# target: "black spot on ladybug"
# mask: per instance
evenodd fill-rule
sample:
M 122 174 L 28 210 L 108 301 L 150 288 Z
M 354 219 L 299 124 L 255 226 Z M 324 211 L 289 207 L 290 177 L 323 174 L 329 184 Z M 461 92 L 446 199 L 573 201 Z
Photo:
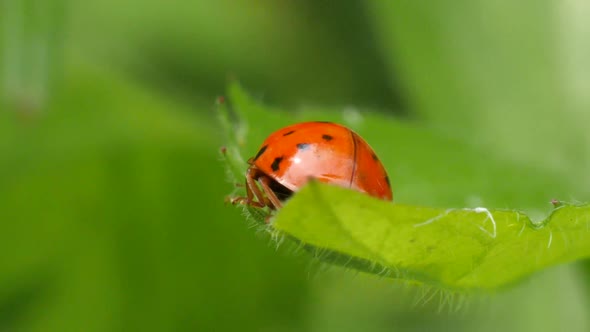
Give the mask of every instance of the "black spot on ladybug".
M 324 135 L 323 133 L 322 138 L 327 141 L 331 141 L 333 138 L 332 136 L 325 134 Z
M 378 161 L 378 158 L 376 154 L 374 153 L 372 153 L 372 157 L 374 161 Z
M 259 150 L 254 159 L 255 162 L 264 152 L 265 152 L 268 147 L 268 145 L 263 146 L 260 150 Z
M 280 168 L 280 163 L 282 162 L 283 158 L 282 156 L 274 159 L 273 163 L 271 165 L 271 169 L 275 172 L 279 170 Z
M 388 186 L 390 186 L 390 181 L 388 176 L 385 176 L 385 180 Z
M 305 150 L 311 145 L 308 143 L 299 143 L 298 145 L 297 143 L 297 148 L 300 150 Z
M 284 134 L 283 135 L 283 136 L 287 136 L 292 134 L 296 131 L 292 130 Z

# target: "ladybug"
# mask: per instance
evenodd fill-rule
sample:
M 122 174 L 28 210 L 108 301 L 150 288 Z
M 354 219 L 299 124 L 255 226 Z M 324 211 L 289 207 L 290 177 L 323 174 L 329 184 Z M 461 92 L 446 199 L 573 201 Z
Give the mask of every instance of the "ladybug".
M 272 133 L 262 144 L 256 155 L 248 160 L 249 167 L 246 173 L 246 184 L 247 196 L 234 198 L 231 203 L 248 205 L 261 208 L 268 207 L 272 210 L 280 208 L 285 200 L 312 178 L 319 181 L 359 191 L 383 200 L 392 200 L 392 192 L 389 178 L 384 167 L 373 150 L 365 140 L 348 128 L 338 124 L 329 122 L 305 122 L 288 126 Z

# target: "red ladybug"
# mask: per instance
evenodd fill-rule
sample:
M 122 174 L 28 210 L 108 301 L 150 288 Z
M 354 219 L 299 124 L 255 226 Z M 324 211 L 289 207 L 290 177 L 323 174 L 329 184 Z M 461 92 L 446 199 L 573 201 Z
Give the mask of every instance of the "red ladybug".
M 392 193 L 389 179 L 385 169 L 368 143 L 353 131 L 341 125 L 329 122 L 305 122 L 283 128 L 271 134 L 263 143 L 256 156 L 248 160 L 249 167 L 246 174 L 247 197 L 239 197 L 232 199 L 233 203 L 247 204 L 255 207 L 277 209 L 282 206 L 282 202 L 300 188 L 311 178 L 324 182 L 359 191 L 384 200 L 392 200 Z

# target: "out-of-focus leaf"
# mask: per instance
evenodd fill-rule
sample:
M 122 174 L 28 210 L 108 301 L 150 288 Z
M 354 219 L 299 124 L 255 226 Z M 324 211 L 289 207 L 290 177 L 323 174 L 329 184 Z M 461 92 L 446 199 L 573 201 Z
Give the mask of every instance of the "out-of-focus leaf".
M 548 208 L 550 200 L 554 198 L 566 200 L 582 196 L 585 189 L 554 174 L 531 165 L 523 165 L 499 159 L 492 151 L 480 149 L 475 144 L 450 137 L 432 128 L 357 109 L 302 109 L 297 112 L 288 113 L 276 108 L 264 106 L 246 93 L 235 83 L 229 87 L 227 102 L 220 105 L 220 113 L 230 112 L 233 122 L 225 127 L 230 128 L 227 149 L 235 149 L 233 154 L 238 156 L 232 169 L 233 177 L 241 182 L 247 166 L 244 162 L 247 158 L 255 155 L 264 139 L 274 131 L 293 123 L 310 120 L 323 120 L 341 123 L 356 131 L 372 146 L 388 171 L 392 184 L 395 201 L 415 205 L 431 205 L 439 207 L 460 207 L 493 206 L 503 208 L 517 207 L 534 213 L 536 218 Z
M 376 34 L 393 77 L 401 82 L 417 112 L 432 125 L 444 128 L 457 136 L 474 141 L 506 159 L 560 173 L 564 181 L 569 181 L 572 173 L 581 193 L 590 194 L 590 177 L 586 171 L 590 164 L 590 136 L 586 125 L 590 120 L 589 78 L 587 74 L 590 67 L 589 44 L 585 41 L 590 29 L 590 21 L 586 19 L 590 10 L 585 3 L 574 1 L 562 2 L 527 0 L 515 2 L 493 2 L 482 0 L 464 0 L 427 3 L 415 1 L 366 1 L 372 16 Z
M 263 328 L 271 330 L 282 324 L 297 326 L 301 312 L 301 300 L 305 295 L 306 275 L 296 263 L 266 250 L 267 244 L 255 238 L 240 221 L 239 214 L 224 208 L 223 195 L 229 185 L 224 183 L 216 146 L 219 131 L 182 104 L 169 101 L 118 74 L 102 68 L 79 64 L 70 67 L 64 83 L 45 112 L 23 117 L 19 112 L 0 112 L 0 218 L 2 225 L 0 236 L 0 303 L 13 308 L 13 313 L 0 314 L 0 325 L 26 331 L 203 330 L 234 330 L 257 331 Z M 261 276 L 262 271 L 275 271 L 270 275 Z M 289 305 L 281 305 L 288 297 Z M 223 320 L 230 313 L 232 320 Z

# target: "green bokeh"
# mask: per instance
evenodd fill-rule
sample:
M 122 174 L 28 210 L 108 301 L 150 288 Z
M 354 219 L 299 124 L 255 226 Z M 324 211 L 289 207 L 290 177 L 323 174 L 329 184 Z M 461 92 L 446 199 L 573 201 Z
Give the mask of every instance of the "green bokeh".
M 410 155 L 419 155 L 420 137 L 402 142 L 387 141 L 387 130 L 404 130 L 385 121 L 364 137 L 383 155 L 401 201 L 437 206 L 481 203 L 545 213 L 551 193 L 563 199 L 588 200 L 588 121 L 587 68 L 587 22 L 583 6 L 529 0 L 516 4 L 444 1 L 436 5 L 421 5 L 416 2 L 347 1 L 337 5 L 313 1 L 71 1 L 14 0 L 0 3 L 0 331 L 326 331 L 501 330 L 519 331 L 588 330 L 588 267 L 567 266 L 549 270 L 510 290 L 484 299 L 471 298 L 459 313 L 439 312 L 438 296 L 426 304 L 412 304 L 425 290 L 334 268 L 330 270 L 286 244 L 277 251 L 267 234 L 251 227 L 238 210 L 224 205 L 224 197 L 234 189 L 227 181 L 218 151 L 224 141 L 214 115 L 214 97 L 224 93 L 228 77 L 237 77 L 255 98 L 283 109 L 304 110 L 309 118 L 315 110 L 334 110 L 334 119 L 372 111 L 394 116 L 429 136 L 443 134 L 442 149 L 418 166 L 387 152 L 390 145 Z M 482 157 L 447 174 L 436 167 L 436 160 L 456 157 L 465 144 Z M 283 124 L 279 115 L 250 125 L 259 138 Z M 517 184 L 535 183 L 530 194 L 522 197 L 523 187 L 513 191 L 505 174 L 521 178 Z M 499 164 L 491 174 L 485 173 L 486 155 Z M 509 173 L 513 164 L 531 172 Z M 247 142 L 255 152 L 257 142 Z M 465 202 L 475 196 L 479 202 Z

